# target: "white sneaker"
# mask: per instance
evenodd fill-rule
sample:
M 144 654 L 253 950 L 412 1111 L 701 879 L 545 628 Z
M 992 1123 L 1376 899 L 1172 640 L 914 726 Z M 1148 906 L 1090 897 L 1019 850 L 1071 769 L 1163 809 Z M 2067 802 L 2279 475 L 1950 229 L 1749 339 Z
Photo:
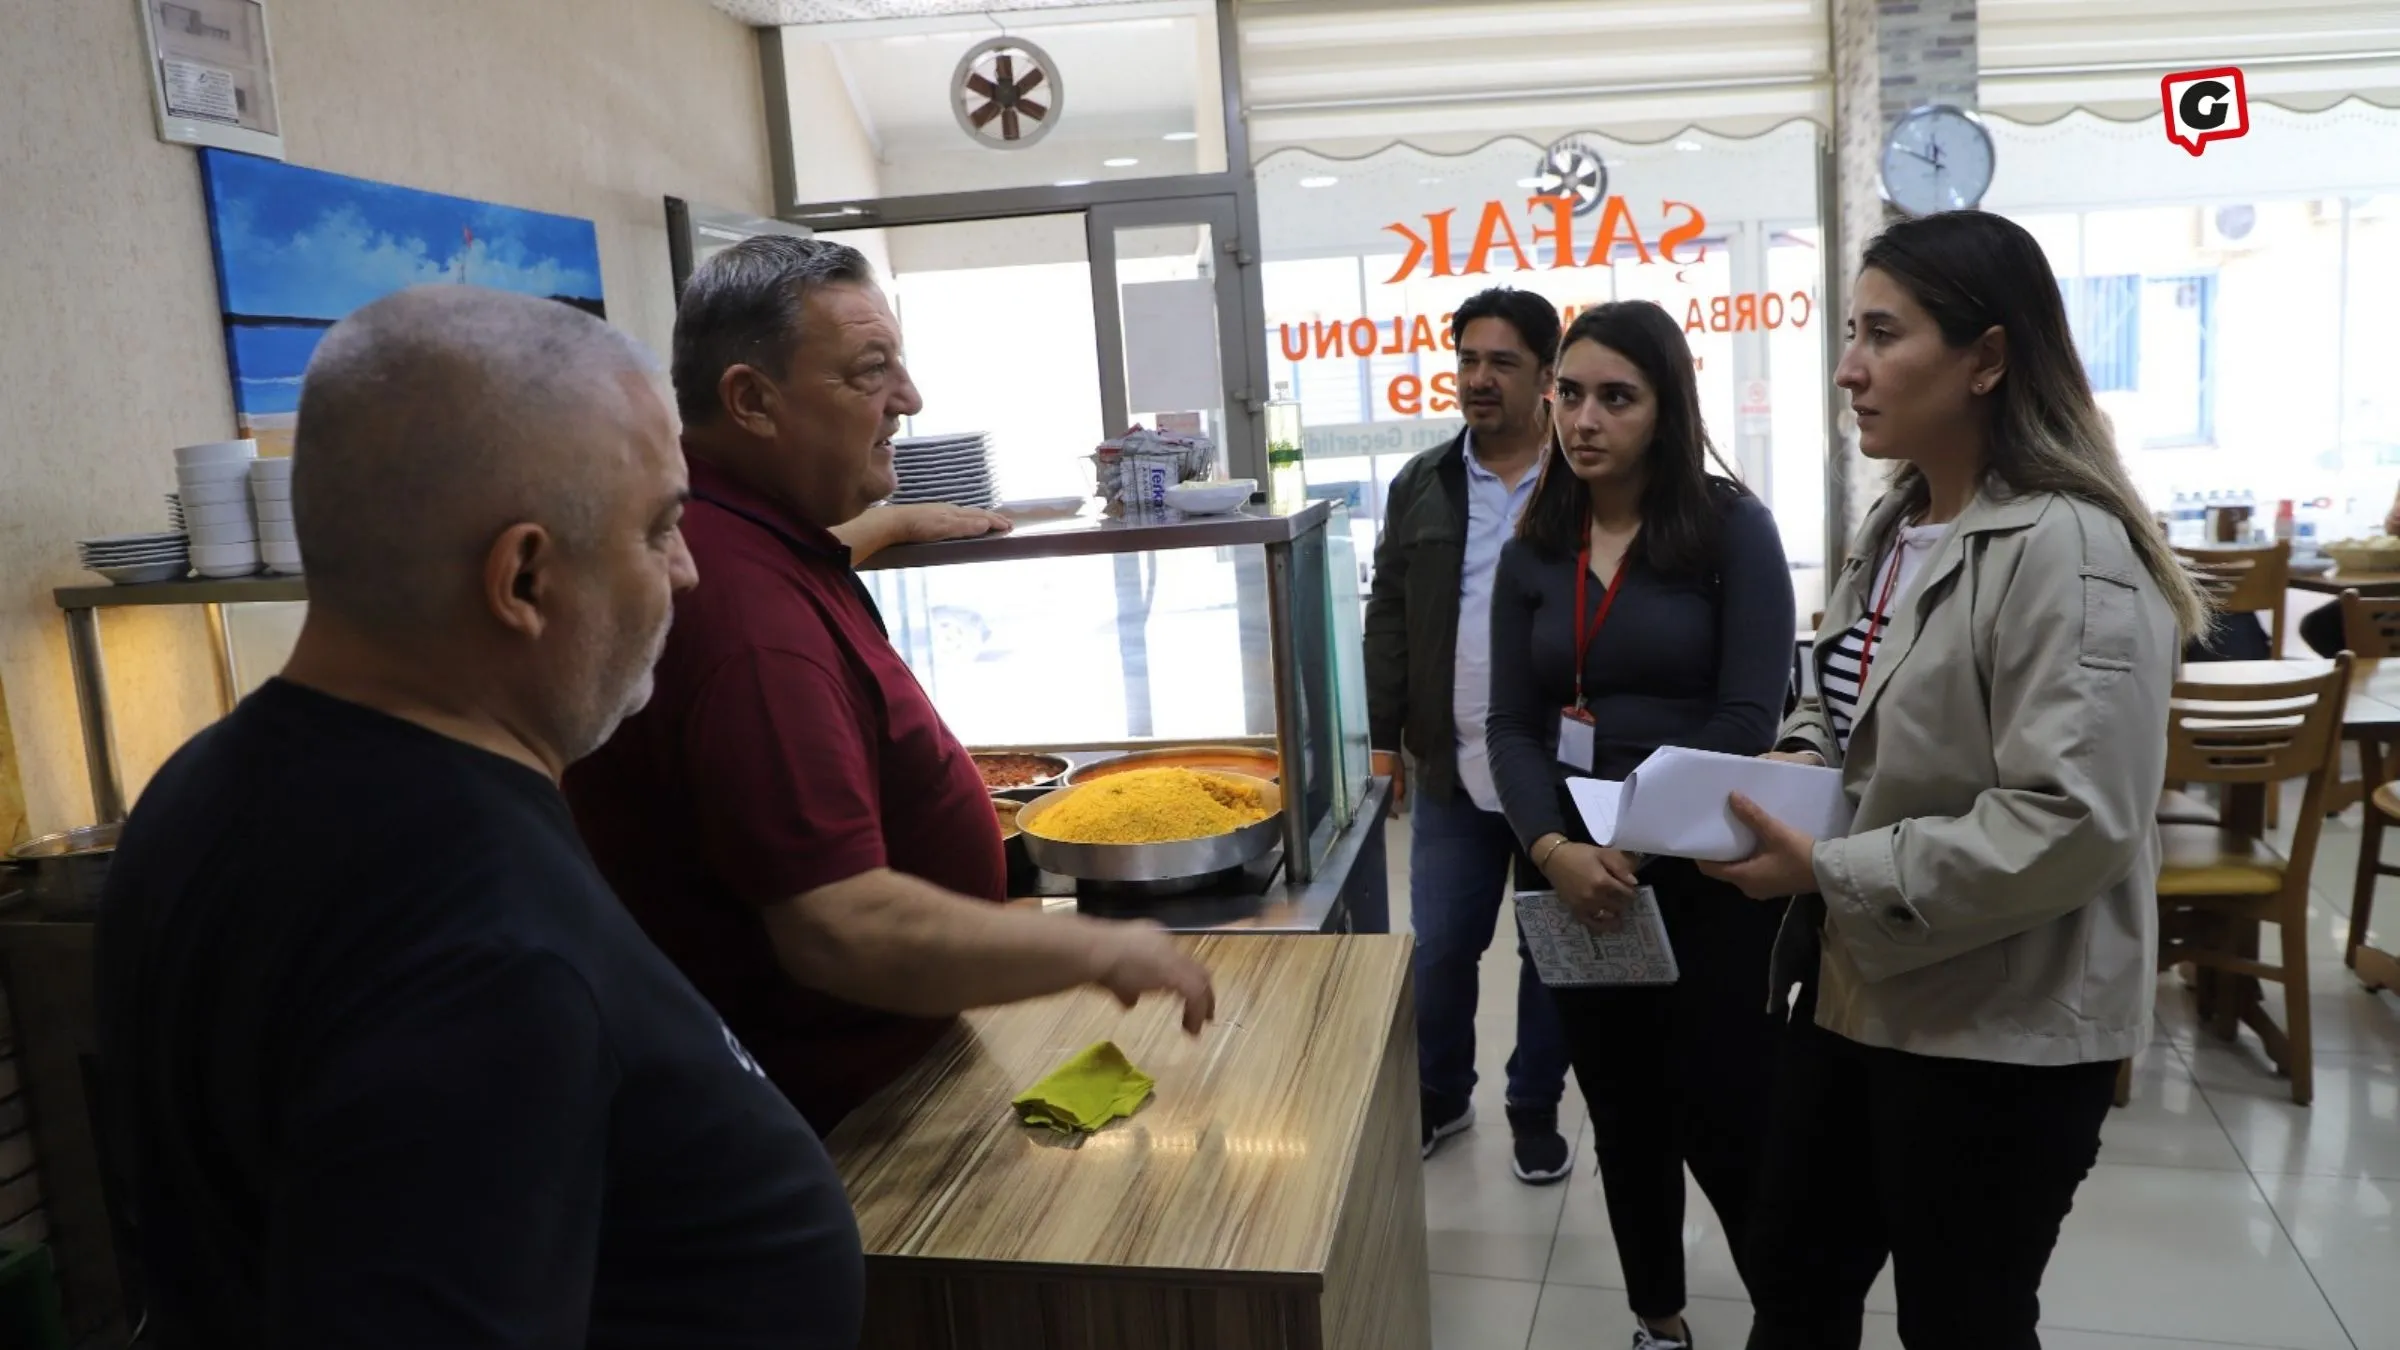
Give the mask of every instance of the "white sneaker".
M 1694 1350 L 1695 1344 L 1686 1321 L 1686 1339 L 1673 1339 L 1653 1332 L 1645 1325 L 1636 1327 L 1632 1340 L 1632 1350 Z

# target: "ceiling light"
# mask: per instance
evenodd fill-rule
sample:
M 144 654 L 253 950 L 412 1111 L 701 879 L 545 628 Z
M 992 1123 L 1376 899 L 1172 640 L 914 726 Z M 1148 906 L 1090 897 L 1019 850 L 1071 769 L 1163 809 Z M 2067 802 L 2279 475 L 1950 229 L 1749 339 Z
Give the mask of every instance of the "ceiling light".
M 1680 140 L 1675 143 L 1676 150 L 1684 152 L 1698 152 L 1704 149 L 1703 145 L 1697 142 L 1689 140 Z
M 1130 157 L 1118 157 L 1104 160 L 1104 167 L 1111 168 L 1129 168 L 1140 164 L 1138 158 Z
M 1540 176 L 1535 176 L 1517 180 L 1517 187 L 1528 189 L 1542 189 L 1558 186 L 1558 180 L 1550 177 Z
M 1058 180 L 1053 186 L 1064 188 L 1084 186 L 1090 184 L 1092 180 L 1086 179 Z
M 1163 139 L 1169 142 L 1183 142 L 1196 141 L 1199 133 L 1192 131 L 1179 131 L 1166 134 Z
M 1339 181 L 1337 177 L 1320 175 L 1299 179 L 1298 183 L 1299 187 L 1312 189 L 1329 187 L 1335 185 Z

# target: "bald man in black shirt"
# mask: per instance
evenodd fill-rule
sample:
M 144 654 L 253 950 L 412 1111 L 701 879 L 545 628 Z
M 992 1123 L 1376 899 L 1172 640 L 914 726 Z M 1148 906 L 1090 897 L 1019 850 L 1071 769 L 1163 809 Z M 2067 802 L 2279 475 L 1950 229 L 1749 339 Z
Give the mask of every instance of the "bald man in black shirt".
M 687 483 L 668 412 L 640 350 L 595 319 L 552 302 L 462 287 L 426 287 L 377 301 L 330 331 L 311 364 L 300 401 L 293 496 L 312 603 L 286 671 L 175 755 L 139 801 L 117 853 L 98 934 L 105 1133 L 120 1172 L 150 1303 L 147 1343 L 168 1349 L 751 1350 L 855 1345 L 863 1274 L 855 1223 L 821 1144 L 693 988 L 644 937 L 583 852 L 556 778 L 645 701 L 674 596 L 695 580 L 677 528 Z

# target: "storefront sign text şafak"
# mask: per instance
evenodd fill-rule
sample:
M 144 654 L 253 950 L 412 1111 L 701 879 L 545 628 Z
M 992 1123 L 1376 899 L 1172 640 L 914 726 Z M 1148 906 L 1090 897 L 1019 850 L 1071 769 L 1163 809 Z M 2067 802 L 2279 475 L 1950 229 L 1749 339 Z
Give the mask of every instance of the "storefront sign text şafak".
M 1516 271 L 1534 270 L 1503 202 L 1485 202 L 1463 265 L 1456 258 L 1453 242 L 1455 209 L 1426 213 L 1423 233 L 1400 221 L 1383 227 L 1405 240 L 1410 248 L 1386 284 L 1398 284 L 1430 260 L 1430 276 L 1479 275 L 1491 271 L 1494 253 L 1504 247 Z M 1612 265 L 1618 244 L 1629 243 L 1645 266 L 1655 259 L 1623 197 L 1607 197 L 1588 250 L 1578 255 L 1573 197 L 1539 196 L 1528 199 L 1529 233 L 1537 250 L 1546 242 L 1553 246 L 1553 269 Z M 1707 252 L 1704 243 L 1692 258 L 1678 257 L 1677 249 L 1701 239 L 1707 227 L 1704 215 L 1691 204 L 1662 200 L 1661 215 L 1681 211 L 1686 219 L 1659 234 L 1659 259 L 1678 266 L 1705 261 Z
M 1285 360 L 1350 359 L 1455 351 L 1451 313 L 1443 313 L 1437 321 L 1426 315 L 1288 322 L 1279 325 L 1280 350 Z M 1687 299 L 1683 324 L 1687 333 L 1726 333 L 1805 328 L 1813 318 L 1814 298 L 1808 291 L 1760 292 Z M 1393 412 L 1405 417 L 1456 412 L 1456 373 L 1444 370 L 1423 379 L 1413 373 L 1394 376 L 1385 385 L 1386 402 Z M 1562 323 L 1571 325 L 1583 306 L 1562 307 Z M 1704 358 L 1695 357 L 1696 369 Z

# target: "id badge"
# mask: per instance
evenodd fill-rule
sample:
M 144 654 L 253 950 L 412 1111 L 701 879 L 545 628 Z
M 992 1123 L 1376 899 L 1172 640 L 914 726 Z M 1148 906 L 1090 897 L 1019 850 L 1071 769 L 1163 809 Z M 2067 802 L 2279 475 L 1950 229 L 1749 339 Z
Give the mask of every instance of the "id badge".
M 1587 774 L 1594 772 L 1595 752 L 1595 727 L 1590 714 L 1582 709 L 1570 708 L 1562 711 L 1557 756 L 1559 762 L 1574 771 Z

